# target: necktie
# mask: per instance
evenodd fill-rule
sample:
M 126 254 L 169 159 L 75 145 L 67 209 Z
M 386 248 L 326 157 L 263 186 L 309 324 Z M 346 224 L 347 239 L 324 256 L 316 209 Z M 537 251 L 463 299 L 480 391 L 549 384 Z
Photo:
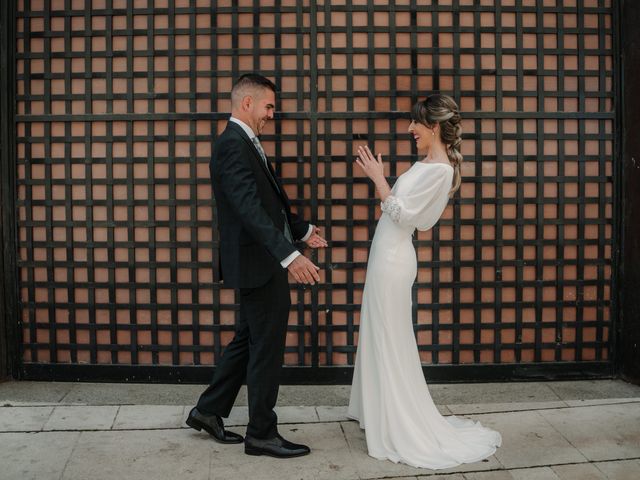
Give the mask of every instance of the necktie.
M 270 176 L 271 175 L 271 171 L 267 162 L 266 155 L 262 146 L 258 138 L 253 136 L 252 140 L 264 163 Z M 293 239 L 292 234 L 285 211 L 286 210 L 282 209 L 282 213 L 284 217 L 284 233 L 285 237 L 289 242 L 293 243 Z M 273 179 L 275 184 L 275 177 L 274 179 Z
M 262 159 L 266 166 L 267 160 L 266 155 L 262 146 L 258 138 L 253 136 L 252 140 Z

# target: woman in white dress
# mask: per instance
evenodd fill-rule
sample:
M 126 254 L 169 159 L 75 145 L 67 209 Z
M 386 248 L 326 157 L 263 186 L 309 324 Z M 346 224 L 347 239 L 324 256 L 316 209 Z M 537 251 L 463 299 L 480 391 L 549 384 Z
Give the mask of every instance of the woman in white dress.
M 449 96 L 432 95 L 413 106 L 409 132 L 415 140 L 418 151 L 426 155 L 398 178 L 392 189 L 386 181 L 381 155 L 375 157 L 368 147 L 359 147 L 356 162 L 375 184 L 383 212 L 377 225 L 370 251 L 361 310 L 358 347 L 348 413 L 349 417 L 358 421 L 365 432 L 369 455 L 422 468 L 441 469 L 479 461 L 492 455 L 501 443 L 500 434 L 468 419 L 440 415 L 430 395 L 423 373 L 413 330 L 411 290 L 417 273 L 416 253 L 412 241 L 413 230 L 428 230 L 438 221 L 450 198 L 461 184 L 460 166 L 461 122 L 457 105 Z

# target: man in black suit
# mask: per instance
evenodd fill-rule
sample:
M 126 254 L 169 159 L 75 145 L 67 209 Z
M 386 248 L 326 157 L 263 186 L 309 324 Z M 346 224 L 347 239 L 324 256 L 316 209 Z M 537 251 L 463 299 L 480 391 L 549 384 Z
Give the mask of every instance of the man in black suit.
M 268 120 L 273 119 L 276 87 L 271 81 L 259 75 L 243 75 L 234 85 L 231 93 L 232 113 L 226 128 L 216 141 L 210 167 L 220 233 L 220 257 L 224 286 L 238 288 L 240 292 L 240 313 L 234 339 L 226 348 L 211 383 L 189 414 L 187 425 L 198 430 L 204 429 L 222 443 L 241 443 L 244 439 L 239 435 L 225 430 L 221 417 L 228 417 L 241 385 L 246 380 L 248 390 L 249 422 L 244 442 L 246 454 L 288 457 L 307 455 L 310 451 L 307 446 L 291 443 L 278 434 L 277 417 L 273 409 L 276 403 L 283 360 L 290 303 L 288 272 L 298 282 L 312 285 L 319 280 L 318 268 L 292 245 L 294 240 L 303 240 L 312 248 L 327 246 L 317 228 L 292 213 L 286 193 L 266 157 L 258 138 Z

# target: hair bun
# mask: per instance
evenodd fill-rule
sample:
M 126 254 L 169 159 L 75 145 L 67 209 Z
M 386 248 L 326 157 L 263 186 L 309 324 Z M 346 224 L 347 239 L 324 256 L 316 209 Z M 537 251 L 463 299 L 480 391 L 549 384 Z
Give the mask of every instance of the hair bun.
M 450 111 L 450 112 L 444 115 L 438 120 L 440 123 L 443 122 L 450 120 L 454 116 L 456 112 L 452 111 Z

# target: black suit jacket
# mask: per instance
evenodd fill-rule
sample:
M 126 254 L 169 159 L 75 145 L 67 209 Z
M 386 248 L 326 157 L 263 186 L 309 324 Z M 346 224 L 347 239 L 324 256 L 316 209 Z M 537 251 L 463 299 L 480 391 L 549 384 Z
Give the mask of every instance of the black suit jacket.
M 220 236 L 220 255 L 221 273 L 226 287 L 251 288 L 263 286 L 277 270 L 282 270 L 281 262 L 297 249 L 284 236 L 285 217 L 289 223 L 294 240 L 299 240 L 308 233 L 309 224 L 290 212 L 290 203 L 282 186 L 270 165 L 266 166 L 254 145 L 242 128 L 233 122 L 229 122 L 225 130 L 216 140 L 210 165 L 210 170 Z

